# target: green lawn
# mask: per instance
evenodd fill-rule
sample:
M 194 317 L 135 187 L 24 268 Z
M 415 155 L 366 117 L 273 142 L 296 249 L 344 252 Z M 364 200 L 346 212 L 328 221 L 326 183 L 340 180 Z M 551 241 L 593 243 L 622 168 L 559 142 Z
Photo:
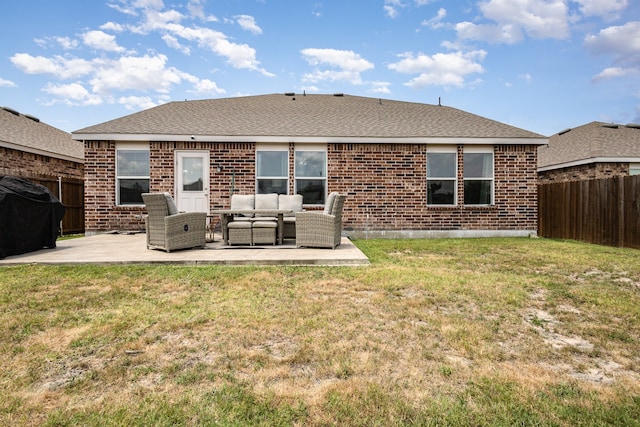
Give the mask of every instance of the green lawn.
M 640 251 L 550 240 L 521 239 L 372 240 L 355 242 L 373 262 L 369 267 L 340 267 L 26 266 L 0 268 L 0 425 L 100 426 L 303 425 L 566 426 L 640 426 Z

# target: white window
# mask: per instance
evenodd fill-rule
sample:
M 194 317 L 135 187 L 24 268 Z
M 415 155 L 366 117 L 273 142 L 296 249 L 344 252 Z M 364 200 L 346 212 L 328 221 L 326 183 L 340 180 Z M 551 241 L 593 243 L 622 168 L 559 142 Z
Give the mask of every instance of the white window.
M 287 194 L 288 192 L 289 173 L 288 160 L 288 146 L 258 146 L 256 150 L 256 188 L 258 194 L 266 194 L 270 193 Z
M 296 147 L 295 156 L 295 193 L 303 195 L 303 205 L 324 205 L 327 193 L 327 153 L 326 146 L 304 146 Z
M 464 184 L 464 205 L 493 205 L 494 181 L 494 156 L 492 147 L 473 147 L 465 147 L 463 162 Z
M 640 175 L 640 163 L 630 163 L 629 166 L 629 175 Z
M 456 147 L 435 147 L 427 149 L 427 205 L 456 205 L 457 181 L 457 151 Z
M 150 153 L 148 144 L 123 144 L 116 145 L 116 205 L 144 205 L 141 194 L 149 192 L 150 186 Z

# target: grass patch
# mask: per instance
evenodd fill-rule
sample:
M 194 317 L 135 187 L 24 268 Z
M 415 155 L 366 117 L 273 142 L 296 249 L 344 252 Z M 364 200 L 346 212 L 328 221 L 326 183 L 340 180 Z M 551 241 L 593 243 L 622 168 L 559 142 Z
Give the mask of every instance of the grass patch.
M 355 242 L 372 260 L 370 267 L 354 267 L 90 266 L 3 266 L 0 278 L 0 394 L 0 425 L 382 425 L 534 425 L 539 426 L 640 425 L 640 264 L 638 251 L 543 239 L 445 239 L 437 240 L 372 240 Z

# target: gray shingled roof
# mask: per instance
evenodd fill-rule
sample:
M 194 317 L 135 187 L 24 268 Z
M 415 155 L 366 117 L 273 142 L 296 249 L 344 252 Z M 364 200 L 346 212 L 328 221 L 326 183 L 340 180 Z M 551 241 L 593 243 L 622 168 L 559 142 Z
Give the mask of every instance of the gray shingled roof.
M 74 139 L 91 139 L 91 135 L 186 135 L 228 137 L 252 136 L 317 137 L 390 138 L 434 137 L 453 138 L 532 138 L 537 143 L 547 142 L 544 136 L 450 107 L 345 95 L 291 94 L 269 94 L 264 95 L 229 98 L 172 102 L 110 121 L 74 131 Z
M 47 156 L 78 162 L 84 162 L 84 148 L 83 143 L 71 138 L 71 134 L 41 122 L 35 117 L 21 114 L 5 107 L 0 109 L 0 146 Z
M 538 148 L 538 168 L 551 168 L 555 165 L 561 166 L 570 163 L 576 162 L 589 163 L 589 160 L 598 160 L 607 158 L 616 159 L 622 159 L 627 158 L 636 159 L 640 158 L 640 125 L 619 125 L 595 121 L 572 129 L 564 130 L 550 137 L 548 146 Z

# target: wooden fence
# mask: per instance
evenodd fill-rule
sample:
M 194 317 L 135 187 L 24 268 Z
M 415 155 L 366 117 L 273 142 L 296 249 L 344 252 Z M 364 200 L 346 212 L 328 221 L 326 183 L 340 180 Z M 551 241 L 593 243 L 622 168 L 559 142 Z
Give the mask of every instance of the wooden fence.
M 85 229 L 84 224 L 84 180 L 69 178 L 62 177 L 60 181 L 56 178 L 30 177 L 29 180 L 47 187 L 65 206 L 65 214 L 62 221 L 62 234 L 71 234 L 84 233 Z
M 542 237 L 578 240 L 590 243 L 623 247 L 640 248 L 640 176 L 619 176 L 614 178 L 558 183 L 542 184 L 538 185 L 538 234 Z

